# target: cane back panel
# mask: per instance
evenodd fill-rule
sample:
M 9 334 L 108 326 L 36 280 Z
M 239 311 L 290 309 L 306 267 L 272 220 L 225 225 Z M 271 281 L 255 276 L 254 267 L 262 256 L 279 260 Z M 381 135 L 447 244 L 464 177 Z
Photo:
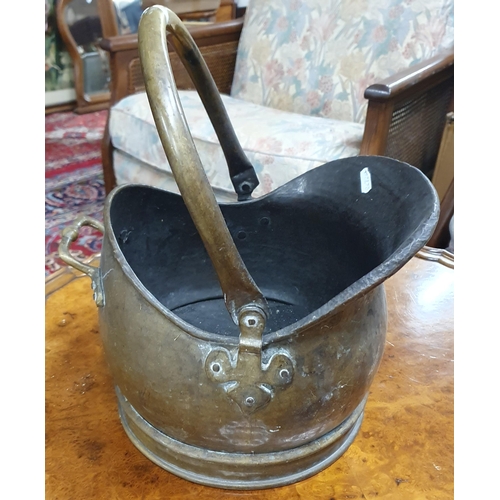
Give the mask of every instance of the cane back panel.
M 398 159 L 418 168 L 431 178 L 438 154 L 441 137 L 445 125 L 447 113 L 450 109 L 453 97 L 454 87 L 453 75 L 425 92 L 406 97 L 395 104 L 387 140 L 386 156 Z
M 229 94 L 231 87 L 236 59 L 238 42 L 234 41 L 204 47 L 200 47 L 200 51 L 210 71 L 220 93 Z M 178 88 L 184 90 L 192 90 L 195 88 L 187 72 L 177 54 L 173 51 L 170 51 L 169 56 L 176 83 Z M 135 58 L 129 62 L 128 81 L 128 93 L 131 94 L 145 90 L 143 78 L 139 58 Z

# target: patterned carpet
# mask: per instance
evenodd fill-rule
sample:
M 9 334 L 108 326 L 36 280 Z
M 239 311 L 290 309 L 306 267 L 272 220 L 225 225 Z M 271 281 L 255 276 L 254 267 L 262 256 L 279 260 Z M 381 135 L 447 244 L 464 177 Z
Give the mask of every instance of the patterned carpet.
M 80 215 L 87 215 L 101 221 L 105 195 L 104 185 L 102 173 L 100 145 L 107 115 L 107 110 L 80 115 L 69 112 L 49 114 L 45 118 L 45 227 L 45 276 L 50 275 L 65 265 L 58 257 L 58 247 L 62 230 L 69 225 Z M 71 252 L 75 257 L 82 259 L 100 251 L 102 234 L 88 226 L 81 229 L 79 238 L 71 245 Z

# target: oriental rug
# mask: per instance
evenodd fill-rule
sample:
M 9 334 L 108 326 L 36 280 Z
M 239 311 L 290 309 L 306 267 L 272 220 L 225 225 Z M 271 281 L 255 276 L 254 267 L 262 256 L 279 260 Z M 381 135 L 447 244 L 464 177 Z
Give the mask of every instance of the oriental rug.
M 81 215 L 87 215 L 102 222 L 105 194 L 101 158 L 101 142 L 107 116 L 107 110 L 79 115 L 71 112 L 47 114 L 45 120 L 45 277 L 49 276 L 66 265 L 58 256 L 58 247 L 63 229 L 71 224 Z M 101 251 L 102 234 L 90 227 L 83 227 L 78 238 L 71 246 L 71 252 L 76 258 L 84 259 Z

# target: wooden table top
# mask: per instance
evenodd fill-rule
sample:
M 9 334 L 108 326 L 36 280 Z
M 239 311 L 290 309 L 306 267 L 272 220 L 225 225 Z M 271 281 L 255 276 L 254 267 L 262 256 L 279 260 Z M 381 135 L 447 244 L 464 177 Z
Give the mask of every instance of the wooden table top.
M 453 259 L 449 255 L 430 249 L 425 249 L 385 283 L 389 316 L 386 346 L 382 362 L 371 388 L 360 432 L 345 454 L 329 467 L 315 476 L 292 485 L 272 489 L 251 491 L 230 491 L 198 485 L 175 476 L 152 463 L 131 444 L 120 423 L 112 380 L 104 358 L 99 333 L 97 308 L 92 298 L 89 278 L 67 273 L 47 285 L 46 316 L 46 496 L 48 500 L 209 499 L 337 500 L 346 499 L 451 499 L 454 495 L 454 282 Z

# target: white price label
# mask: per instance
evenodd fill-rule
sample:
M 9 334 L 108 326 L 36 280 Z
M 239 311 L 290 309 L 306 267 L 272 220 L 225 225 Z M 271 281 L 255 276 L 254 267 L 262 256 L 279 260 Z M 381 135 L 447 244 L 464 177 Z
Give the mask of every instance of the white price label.
M 360 173 L 361 192 L 364 193 L 368 193 L 372 188 L 372 186 L 371 175 L 369 170 L 366 166 Z

